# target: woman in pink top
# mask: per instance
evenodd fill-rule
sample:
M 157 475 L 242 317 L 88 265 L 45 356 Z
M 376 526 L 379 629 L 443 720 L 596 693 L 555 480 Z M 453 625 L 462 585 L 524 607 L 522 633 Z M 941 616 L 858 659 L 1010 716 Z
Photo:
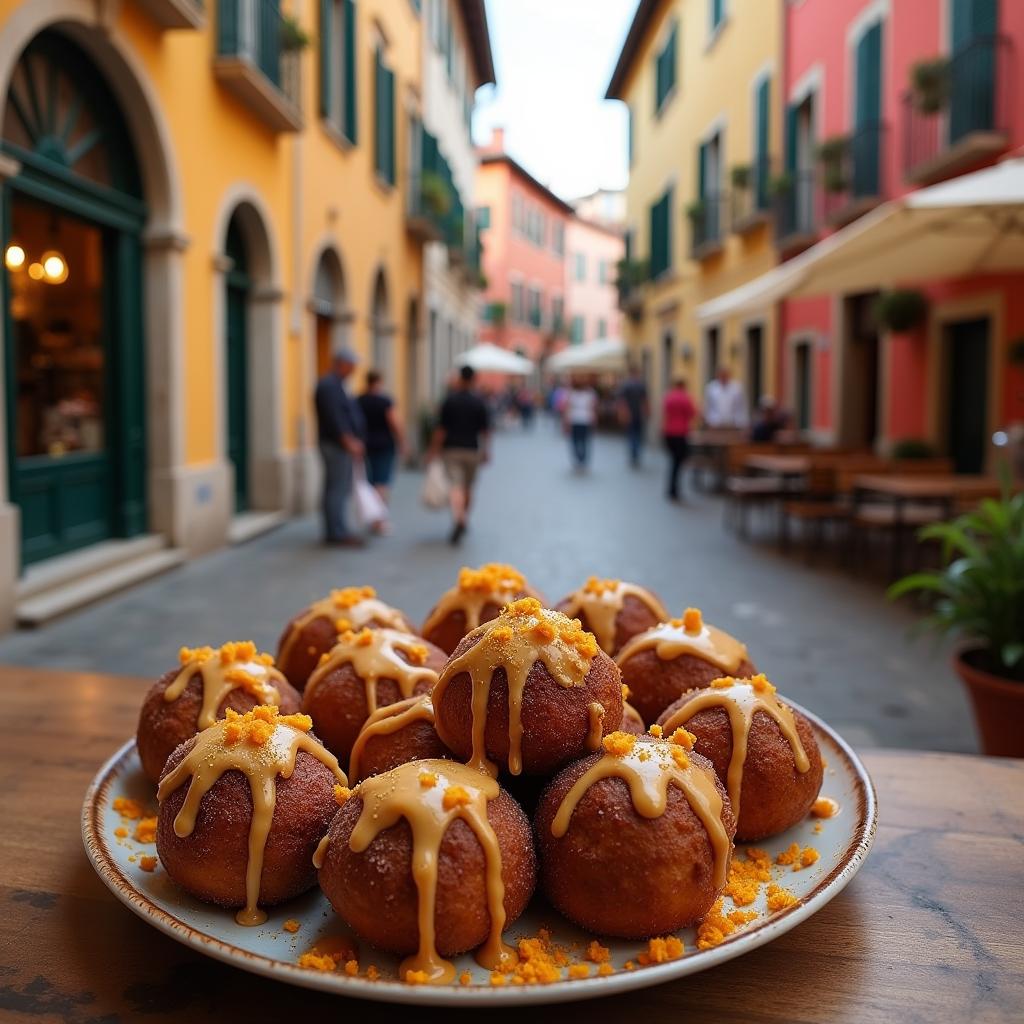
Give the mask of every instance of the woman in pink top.
M 667 496 L 670 501 L 681 501 L 680 483 L 679 479 L 681 470 L 689 454 L 689 444 L 688 437 L 691 425 L 697 414 L 697 408 L 687 389 L 686 381 L 678 377 L 664 396 L 662 430 L 665 444 L 670 456 L 670 465 Z

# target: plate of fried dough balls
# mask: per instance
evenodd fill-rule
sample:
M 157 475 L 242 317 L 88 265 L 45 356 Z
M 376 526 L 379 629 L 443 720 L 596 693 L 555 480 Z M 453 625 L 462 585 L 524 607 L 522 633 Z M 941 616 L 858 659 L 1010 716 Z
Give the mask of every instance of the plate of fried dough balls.
M 145 921 L 207 955 L 298 985 L 370 999 L 425 1005 L 527 1004 L 591 998 L 651 985 L 702 970 L 762 945 L 816 912 L 848 883 L 870 850 L 877 817 L 873 786 L 858 757 L 832 728 L 785 696 L 785 683 L 739 637 L 706 620 L 698 603 L 674 609 L 641 583 L 589 576 L 552 606 L 514 566 L 491 563 L 462 569 L 421 622 L 369 585 L 342 586 L 284 614 L 277 648 L 265 650 L 250 640 L 187 637 L 142 701 L 137 732 L 98 772 L 83 805 L 83 836 L 91 862 L 111 891 Z

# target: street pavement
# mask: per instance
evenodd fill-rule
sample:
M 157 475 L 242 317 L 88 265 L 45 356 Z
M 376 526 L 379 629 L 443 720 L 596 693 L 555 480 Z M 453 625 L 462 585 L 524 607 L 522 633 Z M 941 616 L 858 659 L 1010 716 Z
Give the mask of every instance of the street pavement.
M 394 534 L 372 540 L 365 550 L 326 549 L 319 545 L 319 524 L 313 518 L 299 519 L 244 545 L 222 550 L 43 628 L 0 637 L 0 662 L 157 677 L 175 664 L 178 646 L 247 638 L 274 652 L 281 628 L 291 615 L 335 586 L 372 584 L 383 598 L 421 622 L 437 596 L 451 585 L 459 567 L 490 561 L 512 562 L 553 602 L 594 574 L 640 582 L 655 590 L 674 614 L 689 605 L 701 607 L 707 620 L 746 641 L 754 661 L 786 695 L 828 720 L 855 745 L 972 751 L 977 743 L 966 702 L 948 661 L 948 650 L 909 633 L 918 616 L 908 607 L 886 603 L 879 581 L 853 577 L 836 569 L 806 566 L 797 556 L 783 556 L 770 545 L 743 543 L 722 528 L 721 499 L 691 493 L 682 506 L 663 500 L 664 456 L 648 449 L 642 470 L 628 469 L 624 443 L 613 437 L 597 441 L 591 470 L 583 475 L 571 472 L 566 442 L 542 419 L 530 433 L 508 432 L 497 438 L 493 463 L 481 472 L 472 525 L 458 550 L 447 544 L 448 516 L 422 508 L 418 499 L 420 474 L 402 473 L 395 489 Z

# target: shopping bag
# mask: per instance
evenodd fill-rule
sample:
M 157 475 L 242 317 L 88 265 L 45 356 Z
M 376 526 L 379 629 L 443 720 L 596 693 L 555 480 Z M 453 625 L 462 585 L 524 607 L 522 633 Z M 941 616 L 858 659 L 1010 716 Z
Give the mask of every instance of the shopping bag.
M 367 480 L 363 463 L 359 460 L 354 467 L 354 502 L 357 519 L 365 527 L 372 527 L 387 521 L 389 517 L 388 508 L 378 492 Z
M 428 464 L 425 475 L 421 495 L 421 500 L 426 507 L 432 509 L 442 509 L 447 507 L 450 484 L 442 462 L 435 458 Z

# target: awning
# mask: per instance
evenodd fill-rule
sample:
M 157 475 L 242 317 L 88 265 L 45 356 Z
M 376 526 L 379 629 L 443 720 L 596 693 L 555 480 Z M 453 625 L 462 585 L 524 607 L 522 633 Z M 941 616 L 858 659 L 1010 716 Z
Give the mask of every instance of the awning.
M 527 358 L 489 343 L 481 343 L 467 350 L 455 360 L 458 366 L 468 365 L 477 371 L 522 376 L 532 374 L 535 364 Z
M 586 344 L 571 346 L 550 357 L 545 364 L 545 369 L 551 372 L 568 372 L 573 371 L 596 372 L 624 372 L 627 368 L 627 346 L 623 340 L 616 338 L 604 338 Z
M 1014 157 L 994 166 L 923 189 L 884 204 L 785 263 L 748 282 L 697 307 L 697 319 L 708 322 L 730 315 L 760 311 L 781 298 L 833 293 L 858 293 L 921 280 L 1024 269 L 1024 159 Z

